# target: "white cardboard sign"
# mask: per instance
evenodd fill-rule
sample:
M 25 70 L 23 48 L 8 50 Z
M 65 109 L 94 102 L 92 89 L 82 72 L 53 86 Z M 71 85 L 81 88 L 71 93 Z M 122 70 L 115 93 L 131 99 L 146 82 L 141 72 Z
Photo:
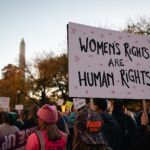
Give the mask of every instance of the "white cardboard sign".
M 68 34 L 69 56 L 69 97 L 93 97 L 107 98 L 144 99 L 150 99 L 150 36 L 137 35 L 129 33 L 122 32 L 109 30 L 73 23 L 69 23 L 68 28 Z
M 10 103 L 10 97 L 0 97 L 0 107 L 9 107 Z
M 74 108 L 77 110 L 82 107 L 86 105 L 86 103 L 85 99 L 75 98 L 73 98 Z
M 64 102 L 64 100 L 62 99 L 58 99 L 57 104 L 58 106 L 62 106 Z
M 23 105 L 21 104 L 17 104 L 19 105 L 15 105 L 15 109 L 18 110 L 23 110 Z

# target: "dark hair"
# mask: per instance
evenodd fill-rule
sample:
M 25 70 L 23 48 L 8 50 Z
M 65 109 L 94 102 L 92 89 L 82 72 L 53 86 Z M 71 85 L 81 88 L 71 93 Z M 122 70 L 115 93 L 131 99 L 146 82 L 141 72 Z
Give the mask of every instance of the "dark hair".
M 93 98 L 93 101 L 94 105 L 95 105 L 102 109 L 103 111 L 107 110 L 107 99 L 101 98 Z
M 14 125 L 16 121 L 17 117 L 17 114 L 9 112 L 5 112 L 4 117 L 4 122 L 10 124 L 10 125 Z
M 61 112 L 62 111 L 61 106 L 57 105 L 56 104 L 57 110 Z
M 124 113 L 124 107 L 123 109 L 124 102 L 121 98 L 121 100 L 118 99 L 114 101 L 113 106 L 114 106 L 113 109 L 113 113 L 112 111 L 113 116 L 119 115 L 123 115 Z

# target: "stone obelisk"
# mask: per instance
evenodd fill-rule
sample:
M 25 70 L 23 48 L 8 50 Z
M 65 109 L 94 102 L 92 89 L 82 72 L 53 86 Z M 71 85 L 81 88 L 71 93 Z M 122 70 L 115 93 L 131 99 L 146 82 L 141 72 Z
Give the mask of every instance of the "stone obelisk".
M 23 38 L 22 39 L 20 43 L 19 59 L 19 68 L 21 77 L 20 80 L 20 85 L 21 83 L 20 89 L 18 89 L 17 93 L 18 91 L 18 104 L 23 104 L 25 100 L 25 94 L 24 96 L 25 86 L 25 69 L 26 65 L 25 58 L 25 42 Z
M 25 42 L 23 38 L 22 39 L 20 43 L 20 47 L 19 58 L 19 67 L 22 73 L 22 77 L 25 78 L 25 64 L 26 66 L 25 57 Z

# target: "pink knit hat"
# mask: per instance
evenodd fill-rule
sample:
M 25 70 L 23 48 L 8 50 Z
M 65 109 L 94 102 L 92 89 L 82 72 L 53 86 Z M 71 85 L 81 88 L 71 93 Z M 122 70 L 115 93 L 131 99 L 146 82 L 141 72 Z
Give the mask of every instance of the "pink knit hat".
M 56 123 L 58 119 L 58 114 L 56 106 L 52 105 L 54 106 L 51 106 L 47 104 L 43 105 L 39 110 L 38 109 L 37 116 L 46 123 Z

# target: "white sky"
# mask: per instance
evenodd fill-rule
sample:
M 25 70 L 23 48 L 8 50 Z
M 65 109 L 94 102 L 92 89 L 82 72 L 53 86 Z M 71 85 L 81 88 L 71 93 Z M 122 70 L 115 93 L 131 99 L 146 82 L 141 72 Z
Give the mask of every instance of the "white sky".
M 18 65 L 19 47 L 21 39 L 24 38 L 26 45 L 26 60 L 29 61 L 33 58 L 40 52 L 44 51 L 49 52 L 53 50 L 56 54 L 62 52 L 62 47 L 64 50 L 67 46 L 66 40 L 67 34 L 66 25 L 68 22 L 72 22 L 99 27 L 105 27 L 110 28 L 116 30 L 120 30 L 125 26 L 129 19 L 133 20 L 137 20 L 139 16 L 146 16 L 150 15 L 150 10 L 149 8 L 150 4 L 150 0 L 0 0 L 0 70 L 9 63 L 13 64 Z

